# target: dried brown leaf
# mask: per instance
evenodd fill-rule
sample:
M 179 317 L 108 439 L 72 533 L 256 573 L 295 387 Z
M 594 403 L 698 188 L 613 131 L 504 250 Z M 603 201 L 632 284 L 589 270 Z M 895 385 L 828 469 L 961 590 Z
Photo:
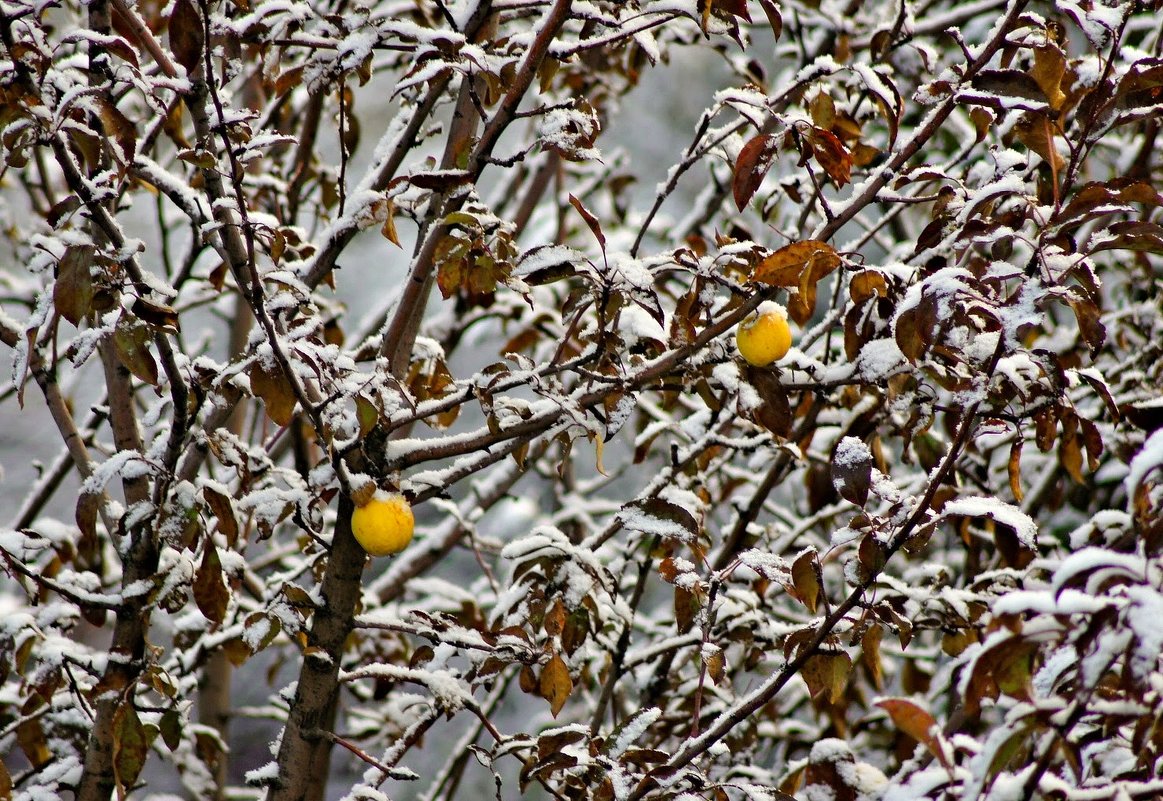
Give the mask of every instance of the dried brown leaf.
M 674 609 L 677 629 L 681 633 L 685 633 L 690 630 L 701 605 L 699 598 L 697 594 L 681 586 L 676 586 L 674 592 Z
M 56 283 L 53 288 L 53 302 L 58 313 L 76 327 L 88 315 L 92 305 L 94 294 L 94 287 L 91 273 L 94 251 L 93 245 L 70 245 L 58 263 Z
M 293 388 L 290 383 L 277 367 L 268 368 L 260 361 L 255 361 L 249 371 L 251 389 L 255 396 L 263 400 L 268 416 L 280 426 L 288 425 L 293 418 L 296 400 Z
M 808 549 L 799 555 L 793 563 L 791 570 L 792 581 L 795 592 L 799 599 L 808 609 L 810 613 L 815 614 L 819 603 L 821 590 L 820 573 L 814 549 Z
M 193 584 L 193 594 L 199 610 L 213 623 L 219 624 L 224 620 L 230 594 L 226 585 L 220 558 L 213 543 L 206 540 L 202 562 L 196 572 Z
M 835 704 L 843 697 L 851 667 L 851 660 L 845 652 L 824 652 L 815 654 L 806 661 L 801 671 L 801 675 L 808 687 L 812 698 L 818 699 L 826 695 L 829 702 Z
M 784 246 L 762 260 L 755 268 L 751 276 L 752 280 L 770 285 L 788 288 L 799 288 L 804 282 L 805 275 L 809 284 L 814 284 L 835 270 L 841 263 L 841 259 L 835 249 L 825 242 L 817 240 L 805 240 Z
M 889 714 L 897 728 L 921 744 L 949 770 L 950 765 L 939 737 L 939 728 L 933 717 L 925 710 L 910 700 L 904 699 L 883 699 L 875 703 Z
M 884 274 L 877 270 L 867 269 L 856 273 L 851 277 L 849 285 L 849 294 L 854 304 L 858 305 L 873 297 L 887 297 L 888 291 L 887 284 Z
M 879 624 L 873 623 L 864 633 L 861 640 L 862 660 L 870 673 L 875 687 L 879 690 L 883 688 L 883 669 L 880 650 L 880 645 L 884 632 L 884 627 Z
M 778 152 L 779 139 L 771 135 L 761 134 L 751 139 L 740 151 L 736 161 L 732 186 L 733 195 L 737 208 L 741 211 L 745 208 L 761 184 Z
M 806 137 L 812 149 L 813 155 L 819 164 L 839 188 L 850 182 L 853 163 L 852 154 L 836 135 L 828 131 L 818 128 L 813 128 Z
M 550 703 L 551 712 L 555 719 L 572 693 L 573 685 L 568 668 L 561 656 L 555 653 L 543 669 L 539 681 L 539 690 L 542 697 Z
M 205 31 L 202 18 L 192 0 L 175 0 L 169 21 L 169 36 L 171 49 L 177 62 L 183 66 L 188 74 L 193 74 L 201 65 L 205 40 Z
M 1011 445 L 1007 468 L 1010 486 L 1015 502 L 1019 503 L 1023 500 L 1024 494 L 1021 484 L 1020 462 L 1022 446 L 1022 439 L 1015 439 Z
M 218 523 L 218 531 L 225 536 L 229 544 L 233 545 L 236 541 L 239 533 L 239 526 L 230 497 L 207 485 L 203 490 L 204 497 Z
M 120 164 L 125 167 L 132 163 L 136 155 L 136 129 L 132 122 L 121 112 L 119 108 L 106 98 L 97 97 L 98 116 L 103 130 L 108 141 L 115 146 L 115 150 Z
M 579 199 L 572 194 L 568 196 L 569 203 L 578 211 L 597 240 L 604 253 L 606 245 L 606 240 L 599 221 L 597 217 L 585 207 Z
M 1062 80 L 1066 70 L 1066 57 L 1058 46 L 1052 43 L 1048 43 L 1034 48 L 1034 64 L 1029 73 L 1038 85 L 1048 100 L 1051 108 L 1056 111 L 1061 108 L 1066 96 L 1061 87 Z
M 1066 165 L 1065 160 L 1058 151 L 1054 141 L 1058 126 L 1045 115 L 1039 112 L 1026 112 L 1015 124 L 1012 130 L 1016 139 L 1051 165 L 1056 172 L 1061 171 Z

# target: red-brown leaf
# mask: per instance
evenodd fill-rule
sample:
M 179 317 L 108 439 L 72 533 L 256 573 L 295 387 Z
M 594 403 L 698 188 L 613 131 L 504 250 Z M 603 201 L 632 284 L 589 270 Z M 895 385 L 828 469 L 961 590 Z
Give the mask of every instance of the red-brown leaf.
M 933 717 L 925 710 L 913 702 L 906 699 L 884 699 L 875 703 L 889 714 L 897 728 L 913 739 L 925 746 L 927 750 L 947 768 L 950 767 L 944 750 L 939 739 L 939 729 Z
M 753 138 L 740 150 L 735 166 L 732 188 L 733 195 L 737 208 L 742 211 L 761 184 L 778 152 L 778 139 L 774 136 L 762 134 Z

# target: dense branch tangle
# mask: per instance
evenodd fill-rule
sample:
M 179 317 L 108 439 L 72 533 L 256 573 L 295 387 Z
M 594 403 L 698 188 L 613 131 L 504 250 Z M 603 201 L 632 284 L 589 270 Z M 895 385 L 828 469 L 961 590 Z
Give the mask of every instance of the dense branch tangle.
M 44 402 L 60 440 L 0 542 L 19 625 L 0 628 L 0 749 L 19 755 L 0 775 L 0 795 L 71 792 L 88 801 L 171 780 L 196 797 L 368 797 L 425 771 L 426 798 L 515 796 L 535 784 L 553 798 L 748 797 L 810 789 L 811 797 L 874 798 L 891 782 L 917 795 L 982 798 L 995 783 L 1037 797 L 1089 781 L 1088 792 L 1148 797 L 1159 780 L 1158 667 L 1141 611 L 1157 599 L 1159 480 L 1149 436 L 1160 380 L 1155 163 L 1161 29 L 1150 13 L 1023 2 L 554 1 L 243 3 L 106 1 L 44 9 L 17 1 L 3 6 L 0 129 L 8 261 L 0 302 L 0 338 L 15 365 L 0 408 Z M 404 493 L 417 512 L 418 539 L 392 562 L 369 561 L 351 532 L 351 510 L 376 487 Z M 787 303 L 797 346 L 774 367 L 747 366 L 730 342 L 736 324 L 770 299 Z M 257 721 L 275 753 L 248 754 L 235 714 Z M 1125 760 L 1092 757 L 1088 736 L 1101 729 Z M 665 92 L 676 119 L 631 113 Z M 673 166 L 645 162 L 644 141 L 657 140 Z M 1094 609 L 1095 624 L 1068 626 L 1076 609 Z M 80 619 L 99 629 L 78 645 Z M 879 691 L 910 696 L 877 707 Z

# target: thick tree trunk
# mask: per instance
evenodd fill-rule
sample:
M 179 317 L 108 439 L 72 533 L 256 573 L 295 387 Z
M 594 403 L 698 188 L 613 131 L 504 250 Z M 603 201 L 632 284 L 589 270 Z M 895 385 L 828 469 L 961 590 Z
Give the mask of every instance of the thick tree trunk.
M 121 703 L 133 703 L 133 688 L 141 671 L 150 617 L 144 592 L 124 598 L 118 609 L 108 663 L 100 684 L 103 690 L 96 702 L 95 718 L 86 753 L 82 775 L 77 791 L 77 801 L 105 801 L 115 792 L 116 780 L 114 765 L 114 717 Z M 118 450 L 141 450 L 141 444 L 133 411 L 129 371 L 119 362 L 110 344 L 103 349 L 107 385 L 110 391 L 111 422 Z M 128 532 L 129 543 L 123 558 L 122 586 L 126 588 L 154 579 L 158 565 L 158 550 L 153 530 L 148 521 Z M 126 500 L 130 506 L 149 501 L 149 485 L 143 477 L 124 481 Z
M 314 613 L 308 641 L 309 652 L 304 655 L 299 680 L 277 756 L 279 772 L 268 793 L 268 801 L 309 801 L 313 787 L 318 792 L 317 776 L 325 773 L 330 742 L 321 734 L 332 725 L 330 717 L 338 692 L 338 678 L 344 643 L 352 629 L 355 608 L 360 596 L 360 578 L 367 555 L 352 535 L 350 521 L 354 506 L 349 497 L 341 496 L 338 509 L 338 518 L 329 562 L 321 589 L 322 604 Z

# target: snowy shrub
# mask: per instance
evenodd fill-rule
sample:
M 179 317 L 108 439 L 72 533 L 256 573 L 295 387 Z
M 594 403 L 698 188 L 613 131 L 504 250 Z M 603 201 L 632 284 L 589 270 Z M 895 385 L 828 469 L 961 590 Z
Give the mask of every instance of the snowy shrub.
M 976 0 L 3 0 L 0 4 L 0 338 L 7 363 L 0 400 L 6 517 L 0 538 L 0 798 L 449 798 L 882 800 L 1163 798 L 1163 195 L 1155 186 L 1163 91 L 1159 2 Z M 379 491 L 402 494 L 414 513 L 415 539 L 397 556 L 370 559 L 352 534 L 352 513 Z M 769 300 L 787 309 L 793 348 L 768 368 L 738 357 L 736 325 Z

